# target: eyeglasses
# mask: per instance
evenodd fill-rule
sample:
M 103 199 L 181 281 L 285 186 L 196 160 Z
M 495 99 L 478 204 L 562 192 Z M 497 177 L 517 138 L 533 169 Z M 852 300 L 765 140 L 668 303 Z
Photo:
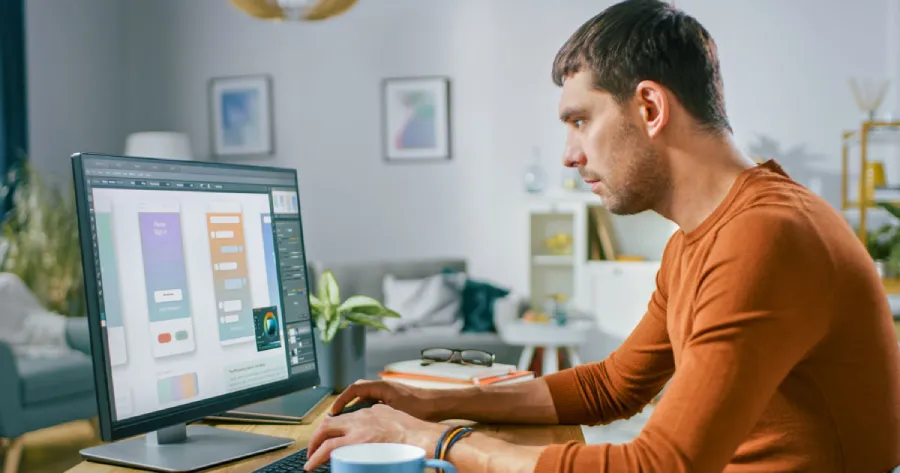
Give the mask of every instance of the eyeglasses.
M 452 363 L 476 365 L 491 367 L 496 356 L 492 353 L 480 350 L 470 349 L 429 348 L 421 350 L 422 366 L 437 362 L 448 362 Z

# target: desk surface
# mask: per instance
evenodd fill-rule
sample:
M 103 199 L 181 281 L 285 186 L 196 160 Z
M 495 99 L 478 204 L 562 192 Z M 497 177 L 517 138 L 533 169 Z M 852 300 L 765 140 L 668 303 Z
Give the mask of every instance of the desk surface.
M 307 446 L 310 436 L 335 398 L 333 398 L 321 404 L 316 411 L 314 420 L 310 424 L 298 425 L 253 424 L 239 423 L 209 423 L 218 427 L 264 434 L 293 438 L 297 441 L 292 446 L 265 454 L 226 464 L 220 467 L 203 471 L 228 472 L 249 472 Z M 479 431 L 515 444 L 526 445 L 546 445 L 566 442 L 572 440 L 584 442 L 581 426 L 482 425 L 472 425 Z M 104 464 L 83 461 L 66 473 L 105 473 L 138 471 L 127 468 Z

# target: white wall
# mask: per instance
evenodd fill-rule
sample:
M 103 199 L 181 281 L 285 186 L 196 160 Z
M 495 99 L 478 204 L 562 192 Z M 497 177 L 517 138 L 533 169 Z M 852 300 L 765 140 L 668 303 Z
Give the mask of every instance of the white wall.
M 886 61 L 888 73 L 888 77 L 892 82 L 888 97 L 886 101 L 886 108 L 890 107 L 892 120 L 900 120 L 900 0 L 885 0 L 887 4 L 886 26 L 887 30 L 886 51 Z M 896 154 L 900 157 L 900 152 Z
M 849 77 L 885 77 L 888 72 L 885 58 L 887 49 L 886 0 L 865 0 L 852 4 L 836 1 L 799 0 L 788 2 L 773 0 L 755 0 L 751 2 L 713 2 L 705 0 L 682 0 L 677 4 L 693 14 L 706 25 L 718 43 L 725 84 L 727 105 L 738 141 L 749 149 L 757 148 L 758 136 L 770 137 L 778 144 L 781 160 L 787 171 L 801 183 L 809 185 L 810 178 L 817 177 L 823 181 L 825 196 L 836 206 L 840 204 L 839 192 L 841 132 L 858 128 L 862 113 L 856 107 L 848 82 Z
M 123 41 L 125 4 L 118 0 L 26 0 L 27 77 L 29 117 L 30 160 L 53 182 L 69 184 L 71 180 L 70 155 L 78 151 L 121 152 L 124 129 L 120 118 L 124 113 L 122 102 L 123 67 L 126 46 Z
M 125 54 L 121 133 L 109 133 L 118 125 L 105 121 L 66 132 L 98 147 L 117 145 L 124 132 L 168 128 L 190 132 L 198 155 L 208 155 L 207 82 L 212 77 L 239 74 L 268 73 L 274 77 L 277 156 L 259 163 L 297 167 L 299 171 L 307 241 L 311 257 L 330 261 L 451 256 L 468 257 L 473 274 L 525 290 L 527 250 L 521 178 L 534 146 L 540 146 L 552 184 L 559 181 L 563 130 L 556 117 L 557 90 L 550 81 L 550 65 L 557 49 L 573 30 L 612 1 L 492 0 L 415 0 L 363 1 L 343 16 L 321 23 L 274 23 L 258 21 L 236 10 L 226 0 L 127 1 L 124 26 L 92 36 L 103 66 L 113 66 L 117 54 Z M 779 144 L 784 166 L 804 184 L 815 174 L 824 181 L 826 197 L 837 203 L 840 131 L 856 126 L 859 115 L 846 82 L 850 75 L 891 75 L 886 46 L 890 0 L 862 0 L 853 6 L 838 0 L 748 1 L 678 0 L 678 4 L 705 24 L 720 45 L 727 104 L 739 143 L 749 149 L 761 133 Z M 382 160 L 380 133 L 380 79 L 406 75 L 448 75 L 452 80 L 453 160 L 441 164 L 389 165 Z M 45 100 L 33 138 L 45 139 L 61 120 L 48 117 L 53 104 L 66 104 L 64 116 L 73 117 L 71 106 L 87 101 L 70 92 L 65 102 Z M 67 88 L 100 99 L 115 86 L 96 74 Z M 51 155 L 68 155 L 55 150 L 78 140 L 57 138 Z M 56 49 L 74 46 L 55 44 L 71 34 L 51 32 Z M 101 99 L 101 109 L 115 111 L 115 105 Z M 805 157 L 796 157 L 797 146 L 805 146 Z M 46 6 L 55 0 L 28 0 Z M 105 22 L 112 13 L 94 14 Z M 42 77 L 44 83 L 63 80 Z

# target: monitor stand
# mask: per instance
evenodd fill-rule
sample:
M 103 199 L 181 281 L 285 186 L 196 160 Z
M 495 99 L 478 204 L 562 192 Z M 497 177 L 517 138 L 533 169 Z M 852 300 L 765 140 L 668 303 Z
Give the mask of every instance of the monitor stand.
M 177 424 L 145 435 L 88 448 L 81 451 L 82 457 L 90 461 L 164 472 L 187 472 L 201 469 L 292 445 L 295 439 L 264 435 L 207 426 Z

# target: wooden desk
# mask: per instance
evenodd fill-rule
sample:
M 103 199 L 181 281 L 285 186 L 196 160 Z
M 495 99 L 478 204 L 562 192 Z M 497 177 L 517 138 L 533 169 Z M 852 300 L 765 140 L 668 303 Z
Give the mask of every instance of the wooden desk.
M 321 404 L 317 410 L 314 421 L 310 424 L 300 425 L 251 424 L 233 423 L 207 423 L 218 427 L 292 438 L 297 440 L 292 446 L 227 464 L 203 472 L 249 472 L 306 447 L 312 434 L 333 401 L 334 398 Z M 478 431 L 515 444 L 535 446 L 562 443 L 573 440 L 580 442 L 584 441 L 581 426 L 475 425 L 471 425 Z M 71 469 L 66 473 L 114 473 L 139 471 L 134 469 L 84 461 Z

